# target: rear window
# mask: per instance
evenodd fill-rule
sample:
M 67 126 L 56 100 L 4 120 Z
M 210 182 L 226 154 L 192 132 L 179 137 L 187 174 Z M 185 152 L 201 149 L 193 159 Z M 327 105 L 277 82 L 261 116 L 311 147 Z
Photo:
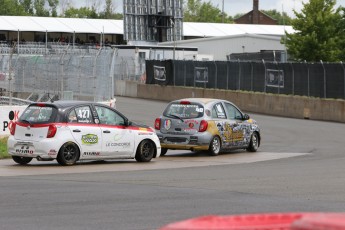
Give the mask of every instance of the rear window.
M 57 110 L 56 108 L 52 107 L 44 106 L 44 107 L 33 105 L 34 106 L 29 106 L 23 113 L 20 117 L 19 121 L 26 122 L 28 122 L 32 124 L 41 123 L 49 123 L 54 121 L 56 116 Z
M 202 117 L 204 113 L 204 109 L 202 105 L 196 103 L 186 104 L 173 103 L 169 105 L 168 106 L 164 112 L 163 115 L 167 117 L 176 117 L 176 116 L 183 119 L 189 119 Z

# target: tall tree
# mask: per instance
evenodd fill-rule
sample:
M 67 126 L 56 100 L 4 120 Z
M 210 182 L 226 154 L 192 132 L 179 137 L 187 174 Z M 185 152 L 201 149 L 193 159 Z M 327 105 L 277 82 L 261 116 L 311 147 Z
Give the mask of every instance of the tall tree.
M 291 25 L 291 17 L 288 16 L 286 12 L 283 12 L 283 14 L 278 11 L 274 9 L 275 10 L 262 10 L 262 12 L 266 14 L 272 18 L 277 20 L 278 24 L 281 25 Z
M 49 17 L 47 16 L 49 16 L 49 12 L 45 7 L 45 5 L 46 1 L 44 0 L 34 0 L 34 6 L 35 16 Z
M 94 8 L 85 7 L 77 8 L 71 7 L 66 10 L 65 11 L 64 16 L 70 18 L 98 18 L 98 15 Z
M 1 4 L 0 11 L 0 15 L 18 16 L 28 15 L 25 11 L 22 5 L 15 0 L 0 0 L 0 6 Z
M 187 0 L 186 5 L 185 3 L 184 17 L 184 21 L 189 22 L 209 22 L 218 23 L 223 22 L 223 18 L 223 16 L 226 23 L 233 22 L 233 18 L 225 13 L 224 12 L 224 17 L 222 12 L 217 6 L 212 5 L 211 1 L 205 2 L 200 1 L 202 0 Z
M 108 18 L 107 19 L 111 18 L 113 13 L 113 9 L 112 0 L 106 0 L 105 3 L 104 18 Z
M 57 8 L 59 1 L 60 0 L 48 0 L 48 2 L 50 9 L 50 15 L 53 17 L 57 17 Z
M 294 12 L 297 17 L 290 22 L 296 32 L 290 34 L 286 32 L 286 38 L 281 41 L 286 44 L 288 52 L 293 59 L 302 61 L 304 60 L 312 62 L 323 60 L 321 61 L 331 62 L 340 61 L 342 54 L 341 55 L 342 50 L 341 45 L 345 39 L 345 35 L 344 28 L 342 24 L 342 19 L 341 8 L 335 9 L 336 0 L 311 0 L 307 3 L 303 3 L 303 8 L 300 13 Z
M 25 12 L 30 15 L 33 15 L 34 13 L 32 0 L 19 0 L 20 5 L 23 7 Z

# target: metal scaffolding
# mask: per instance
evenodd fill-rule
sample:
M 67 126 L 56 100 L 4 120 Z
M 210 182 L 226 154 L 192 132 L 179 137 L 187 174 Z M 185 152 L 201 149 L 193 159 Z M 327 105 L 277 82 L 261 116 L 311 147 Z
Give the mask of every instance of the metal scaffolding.
M 161 42 L 182 40 L 183 34 L 183 0 L 124 0 L 124 21 L 124 40 L 130 43 L 143 42 L 155 42 L 153 43 Z

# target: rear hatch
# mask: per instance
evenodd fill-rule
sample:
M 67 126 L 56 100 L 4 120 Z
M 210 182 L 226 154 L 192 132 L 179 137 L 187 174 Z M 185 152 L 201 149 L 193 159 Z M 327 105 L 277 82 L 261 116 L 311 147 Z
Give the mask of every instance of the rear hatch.
M 57 109 L 51 106 L 47 106 L 44 104 L 35 104 L 27 107 L 16 123 L 14 136 L 16 140 L 23 141 L 28 141 L 32 142 L 39 141 L 47 137 L 51 124 L 55 121 L 57 114 Z
M 183 135 L 192 135 L 198 132 L 200 125 L 204 115 L 204 108 L 202 104 L 193 102 L 185 101 L 181 101 L 179 102 L 174 102 L 168 105 L 163 114 L 161 121 L 161 126 L 160 130 L 162 134 Z

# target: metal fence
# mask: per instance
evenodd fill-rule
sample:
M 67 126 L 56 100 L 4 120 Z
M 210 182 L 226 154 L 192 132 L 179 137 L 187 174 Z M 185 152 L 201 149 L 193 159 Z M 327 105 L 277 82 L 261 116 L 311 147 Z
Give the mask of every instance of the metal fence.
M 116 79 L 129 80 L 139 80 L 141 76 L 145 71 L 139 61 L 132 57 L 118 57 L 116 49 L 107 48 L 99 49 L 73 49 L 72 47 L 64 46 L 62 47 L 55 47 L 55 51 L 44 54 L 37 53 L 37 51 L 31 52 L 29 47 L 25 48 L 18 54 L 16 48 L 6 49 L 6 51 L 0 52 L 0 96 L 17 97 L 31 101 L 47 101 L 51 99 L 71 99 L 97 101 L 108 100 L 114 96 L 115 82 Z
M 195 87 L 223 89 L 228 90 L 237 90 L 261 92 L 277 94 L 296 95 L 321 98 L 345 99 L 345 67 L 343 63 L 287 63 L 271 62 L 219 61 L 183 61 L 177 60 L 157 61 L 151 60 L 146 62 L 146 84 L 154 84 Z

